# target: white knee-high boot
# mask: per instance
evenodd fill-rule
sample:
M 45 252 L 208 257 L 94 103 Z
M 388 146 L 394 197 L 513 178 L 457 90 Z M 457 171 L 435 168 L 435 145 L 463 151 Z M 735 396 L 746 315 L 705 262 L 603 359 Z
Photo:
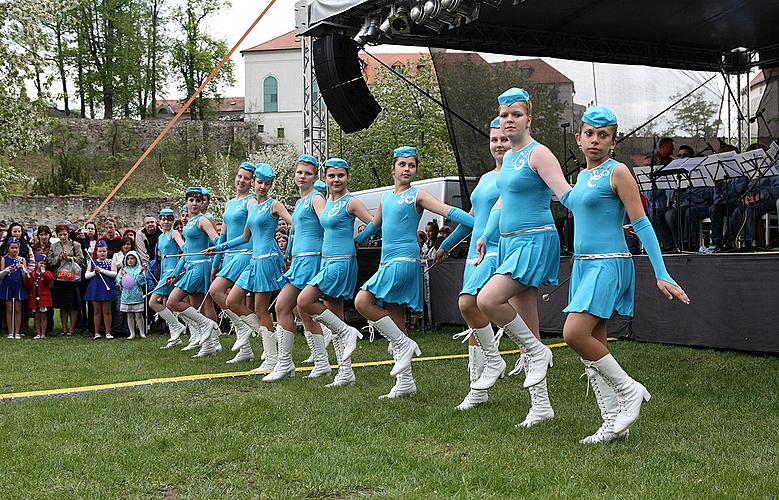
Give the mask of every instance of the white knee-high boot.
M 475 390 L 486 390 L 492 387 L 496 382 L 500 378 L 505 374 L 506 367 L 506 363 L 500 354 L 493 330 L 491 325 L 489 324 L 482 328 L 477 328 L 473 329 L 473 333 L 480 347 L 484 357 L 483 371 L 477 381 L 472 381 L 471 388 Z
M 579 440 L 581 444 L 595 444 L 609 442 L 616 439 L 627 438 L 629 434 L 629 429 L 620 434 L 613 433 L 613 425 L 619 411 L 619 405 L 618 396 L 593 366 L 593 362 L 582 359 L 589 384 L 592 388 L 598 404 L 602 418 L 602 424 L 598 430 L 592 435 Z
M 356 381 L 356 377 L 353 371 L 351 363 L 351 358 L 346 358 L 343 356 L 344 350 L 341 339 L 337 334 L 333 334 L 332 341 L 339 367 L 335 377 L 333 381 L 325 386 L 329 388 L 351 385 L 354 385 Z
M 262 341 L 264 358 L 260 366 L 252 370 L 253 372 L 268 371 L 272 370 L 275 366 L 278 360 L 277 340 L 274 332 L 269 331 L 266 327 L 260 325 L 260 333 Z
M 237 354 L 231 359 L 226 362 L 228 364 L 234 364 L 245 361 L 254 361 L 254 354 L 252 348 L 250 344 L 247 344 L 240 348 Z
M 414 355 L 421 356 L 421 352 L 416 342 L 412 339 L 405 335 L 389 316 L 385 316 L 377 321 L 369 323 L 386 338 L 390 341 L 395 356 L 395 363 L 390 373 L 391 376 L 396 376 L 411 365 L 411 361 Z
M 314 365 L 313 369 L 306 378 L 315 378 L 330 374 L 332 370 L 329 361 L 325 345 L 324 335 L 311 334 L 311 342 Z
M 168 308 L 164 308 L 156 314 L 165 321 L 170 331 L 170 337 L 166 345 L 160 349 L 166 349 L 181 343 L 180 336 L 186 331 L 186 327 L 178 321 L 175 315 Z
M 277 326 L 275 333 L 277 341 L 278 358 L 275 366 L 271 372 L 262 379 L 265 382 L 273 382 L 288 377 L 294 377 L 295 373 L 295 365 L 293 364 L 292 355 L 294 343 L 294 333 L 284 329 L 281 326 Z
M 469 379 L 472 385 L 480 377 L 484 369 L 485 361 L 485 356 L 481 348 L 478 346 L 469 345 L 469 361 L 468 365 L 469 375 Z M 476 390 L 471 388 L 463 401 L 456 408 L 459 410 L 469 410 L 488 401 L 488 394 L 487 390 Z
M 504 333 L 522 348 L 524 354 L 527 358 L 525 366 L 526 378 L 524 382 L 524 387 L 528 388 L 540 382 L 546 378 L 547 368 L 553 366 L 553 357 L 550 349 L 536 338 L 519 315 L 513 320 L 503 327 Z
M 399 373 L 396 377 L 396 383 L 387 394 L 380 396 L 379 399 L 391 399 L 415 395 L 417 391 L 410 364 L 409 366 Z M 397 362 L 399 356 L 396 350 L 390 342 L 388 349 L 389 352 Z
M 304 331 L 304 337 L 309 348 L 310 352 L 310 356 L 303 361 L 304 364 L 310 364 L 314 362 L 315 354 L 315 349 L 312 338 L 313 337 L 313 333 L 309 331 Z
M 343 350 L 343 358 L 350 358 L 356 347 L 356 342 L 358 338 L 362 338 L 361 332 L 347 324 L 331 311 L 326 309 L 324 312 L 318 315 L 313 315 L 312 318 L 330 330 L 332 334 L 340 337 Z
M 627 430 L 639 416 L 642 403 L 650 400 L 651 396 L 647 389 L 641 384 L 628 376 L 610 353 L 597 361 L 592 362 L 592 367 L 596 369 L 606 382 L 614 391 L 618 398 L 619 410 L 613 425 L 613 433 L 620 434 Z

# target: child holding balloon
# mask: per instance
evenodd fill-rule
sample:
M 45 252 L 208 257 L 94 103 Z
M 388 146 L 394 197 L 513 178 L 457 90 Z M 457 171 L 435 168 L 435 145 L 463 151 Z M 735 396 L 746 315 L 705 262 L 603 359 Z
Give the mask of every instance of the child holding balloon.
M 145 338 L 145 327 L 143 313 L 145 307 L 143 290 L 142 286 L 145 280 L 139 262 L 138 254 L 134 250 L 126 253 L 123 261 L 123 265 L 116 277 L 117 283 L 122 288 L 121 292 L 120 311 L 126 313 L 129 331 L 129 340 L 135 339 L 135 328 L 137 324 L 140 338 Z
M 95 332 L 94 341 L 101 338 L 100 332 L 101 326 L 105 326 L 105 339 L 113 339 L 112 332 L 112 304 L 116 296 L 116 287 L 115 280 L 117 273 L 112 267 L 112 262 L 108 257 L 108 246 L 106 240 L 98 240 L 96 244 L 96 260 L 91 260 L 84 277 L 89 281 L 85 294 L 85 300 L 90 301 L 94 312 L 94 326 Z

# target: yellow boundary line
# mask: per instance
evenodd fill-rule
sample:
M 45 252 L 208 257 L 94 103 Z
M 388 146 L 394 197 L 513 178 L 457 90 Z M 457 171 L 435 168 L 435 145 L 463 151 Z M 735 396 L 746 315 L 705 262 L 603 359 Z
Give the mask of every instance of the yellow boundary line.
M 31 391 L 0 394 L 0 402 L 8 402 L 23 399 L 34 399 L 52 397 L 72 396 L 131 388 L 143 388 L 155 385 L 196 382 L 254 376 L 268 374 L 270 370 L 255 372 L 248 371 L 190 375 L 173 377 L 155 378 L 143 380 L 67 388 Z M 468 354 L 453 354 L 449 355 L 422 357 L 414 359 L 414 363 L 423 362 L 462 359 L 468 358 Z M 353 363 L 352 367 L 375 367 L 395 364 L 392 359 L 388 360 Z M 547 345 L 551 348 L 560 348 L 567 347 L 567 343 L 561 342 Z M 301 373 L 311 371 L 313 366 L 296 368 L 296 373 Z M 518 354 L 520 350 L 501 351 L 502 355 Z M 338 365 L 331 365 L 331 368 L 337 369 Z M 609 338 L 608 341 L 615 341 L 615 338 Z

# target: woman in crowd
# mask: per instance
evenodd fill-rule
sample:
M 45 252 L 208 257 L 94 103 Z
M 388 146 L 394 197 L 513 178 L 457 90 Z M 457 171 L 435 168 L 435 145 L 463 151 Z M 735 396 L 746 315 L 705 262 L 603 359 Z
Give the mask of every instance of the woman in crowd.
M 498 268 L 498 239 L 496 235 L 487 241 L 486 255 L 479 266 L 475 265 L 479 256 L 476 248 L 477 238 L 471 238 L 463 278 L 463 286 L 458 303 L 462 315 L 468 326 L 467 337 L 469 344 L 469 377 L 471 383 L 475 383 L 481 376 L 487 359 L 502 371 L 506 362 L 502 360 L 492 327 L 477 303 L 477 295 Z M 480 235 L 485 227 L 491 211 L 499 196 L 497 180 L 501 170 L 505 153 L 510 149 L 510 142 L 500 128 L 500 118 L 495 118 L 490 125 L 490 152 L 495 161 L 495 168 L 481 177 L 476 187 L 471 194 L 472 213 L 475 219 L 473 233 Z M 436 255 L 436 260 L 440 261 L 447 257 L 453 248 L 465 239 L 471 231 L 466 225 L 458 225 L 448 238 L 443 241 Z M 457 409 L 466 410 L 486 402 L 488 398 L 487 390 L 471 389 Z M 482 329 L 478 326 L 487 324 Z
M 115 253 L 112 258 L 113 263 L 115 271 L 120 271 L 124 264 L 124 259 L 125 255 L 131 251 L 135 251 L 135 244 L 133 238 L 128 236 L 124 236 L 121 241 L 121 245 L 120 250 Z
M 331 158 L 324 162 L 326 184 L 329 195 L 320 217 L 320 223 L 324 229 L 320 270 L 307 284 L 298 297 L 297 304 L 301 313 L 310 315 L 313 319 L 332 332 L 332 340 L 339 366 L 336 376 L 328 387 L 352 385 L 357 381 L 351 365 L 351 356 L 356 347 L 356 340 L 362 336 L 357 330 L 344 322 L 343 299 L 352 299 L 356 287 L 357 273 L 356 251 L 354 241 L 354 222 L 356 217 L 367 224 L 373 218 L 362 202 L 352 197 L 348 190 L 349 175 L 349 165 L 345 160 L 338 158 Z
M 411 370 L 411 360 L 415 353 L 420 354 L 417 343 L 407 336 L 405 324 L 405 308 L 409 307 L 417 312 L 422 312 L 422 267 L 417 252 L 416 231 L 424 209 L 466 226 L 473 227 L 473 218 L 462 210 L 443 203 L 424 190 L 411 186 L 418 169 L 417 150 L 412 147 L 400 147 L 394 150 L 391 170 L 394 181 L 394 190 L 383 194 L 373 220 L 357 238 L 357 243 L 364 243 L 372 235 L 382 229 L 381 260 L 378 271 L 363 285 L 355 300 L 355 306 L 360 314 L 368 320 L 369 325 L 388 339 L 395 363 L 389 375 L 396 377 L 396 383 L 389 392 L 380 399 L 408 396 L 416 393 L 416 387 Z M 378 300 L 382 302 L 383 306 L 377 305 Z
M 309 155 L 300 155 L 293 177 L 298 188 L 300 199 L 296 202 L 292 217 L 292 243 L 288 244 L 287 255 L 291 256 L 290 267 L 284 275 L 285 284 L 278 297 L 275 308 L 279 331 L 283 330 L 282 336 L 288 335 L 292 336 L 296 329 L 294 316 L 298 297 L 307 284 L 319 272 L 321 261 L 322 241 L 324 232 L 319 219 L 325 207 L 325 195 L 315 187 L 319 163 L 317 159 Z M 303 323 L 305 339 L 310 349 L 314 366 L 308 378 L 315 378 L 331 373 L 322 327 L 305 312 L 299 310 L 298 313 Z M 286 362 L 277 364 L 274 377 L 282 375 Z M 291 352 L 280 353 L 280 357 L 291 363 Z
M 650 394 L 644 386 L 627 375 L 608 351 L 606 321 L 615 313 L 632 318 L 634 309 L 635 272 L 632 257 L 628 250 L 623 231 L 623 223 L 627 212 L 632 226 L 643 245 L 655 272 L 658 288 L 669 300 L 675 298 L 688 305 L 688 297 L 667 272 L 656 235 L 646 216 L 635 179 L 627 166 L 608 157 L 616 145 L 617 118 L 607 107 L 593 106 L 584 113 L 576 139 L 586 159 L 587 168 L 579 174 L 576 185 L 559 200 L 574 213 L 576 228 L 574 235 L 574 257 L 566 319 L 563 332 L 565 341 L 580 357 L 601 411 L 602 425 L 594 434 L 581 440 L 582 444 L 603 443 L 627 436 L 629 427 L 638 418 L 642 402 L 649 400 Z
M 186 331 L 186 327 L 179 322 L 176 317 L 166 306 L 166 301 L 172 290 L 172 286 L 166 283 L 168 277 L 172 275 L 177 267 L 180 257 L 176 256 L 184 245 L 184 241 L 179 231 L 173 229 L 175 215 L 172 209 L 162 208 L 159 213 L 162 234 L 158 237 L 157 249 L 160 262 L 160 269 L 159 280 L 153 291 L 149 300 L 149 307 L 165 321 L 170 331 L 170 338 L 162 350 L 181 344 L 180 336 Z
M 53 289 L 54 307 L 60 309 L 60 315 L 62 326 L 61 336 L 70 336 L 74 334 L 81 298 L 77 281 L 84 266 L 84 255 L 80 244 L 70 239 L 68 225 L 60 224 L 55 227 L 56 236 L 59 240 L 51 245 L 47 258 L 50 266 L 55 269 L 54 274 L 55 279 Z
M 524 89 L 511 88 L 498 97 L 501 130 L 510 141 L 511 150 L 506 153 L 497 181 L 500 197 L 477 244 L 480 262 L 485 257 L 488 241 L 493 240 L 499 231 L 498 259 L 499 263 L 495 274 L 478 294 L 477 305 L 487 318 L 498 325 L 523 351 L 520 363 L 526 374 L 524 386 L 529 389 L 532 407 L 519 427 L 529 427 L 555 417 L 548 395 L 546 380 L 547 367 L 552 365 L 552 351 L 539 340 L 539 326 L 537 304 L 537 288 L 543 284 L 556 284 L 560 257 L 560 243 L 550 208 L 552 189 L 559 197 L 570 189 L 555 156 L 550 150 L 533 139 L 530 132 L 532 120 L 532 105 L 528 93 Z M 485 367 L 479 379 L 470 386 L 473 390 L 488 390 L 502 374 L 504 367 L 501 359 L 493 356 L 485 361 Z M 475 325 L 479 329 L 490 327 L 489 322 Z
M 231 364 L 254 359 L 254 354 L 249 341 L 253 332 L 260 332 L 260 324 L 249 326 L 227 307 L 227 299 L 229 291 L 250 263 L 252 258 L 250 251 L 251 245 L 248 241 L 234 248 L 234 253 L 216 254 L 213 263 L 214 270 L 218 271 L 209 289 L 209 294 L 217 305 L 221 308 L 231 321 L 236 331 L 236 341 L 232 349 L 237 352 L 236 356 L 227 362 Z M 244 162 L 239 166 L 234 179 L 234 185 L 237 195 L 226 203 L 223 214 L 224 226 L 217 243 L 222 243 L 243 235 L 250 208 L 256 201 L 251 193 L 255 170 L 255 165 L 249 162 Z
M 20 240 L 13 235 L 9 235 L 4 242 L 5 252 L 0 260 L 0 300 L 5 301 L 5 315 L 8 332 L 7 339 L 21 339 L 20 329 L 22 321 L 23 305 L 27 299 L 27 291 L 23 281 L 30 275 L 27 269 L 27 260 L 19 255 L 20 247 Z
M 280 280 L 282 271 L 274 236 L 279 218 L 291 223 L 292 217 L 282 203 L 270 197 L 269 193 L 276 175 L 269 164 L 259 163 L 254 168 L 256 202 L 251 205 L 243 233 L 228 241 L 206 250 L 207 254 L 238 248 L 247 242 L 251 243 L 252 252 L 251 261 L 241 274 L 228 294 L 226 305 L 246 326 L 261 333 L 264 350 L 266 354 L 265 361 L 253 371 L 264 371 L 273 369 L 279 360 L 277 356 L 276 342 L 290 352 L 294 337 L 277 331 L 278 338 L 273 337 L 273 322 L 268 309 L 272 293 L 281 288 Z M 254 311 L 246 306 L 245 299 L 247 292 L 254 293 Z M 284 375 L 294 375 L 294 366 L 290 360 L 282 360 L 291 366 Z M 274 375 L 269 381 L 276 380 Z
M 101 339 L 100 328 L 104 328 L 106 339 L 113 339 L 112 330 L 112 304 L 116 297 L 116 289 L 115 278 L 117 274 L 113 267 L 112 260 L 108 259 L 108 246 L 106 240 L 101 240 L 96 245 L 97 258 L 89 262 L 85 276 L 88 283 L 84 297 L 85 300 L 91 303 L 93 312 L 94 340 Z

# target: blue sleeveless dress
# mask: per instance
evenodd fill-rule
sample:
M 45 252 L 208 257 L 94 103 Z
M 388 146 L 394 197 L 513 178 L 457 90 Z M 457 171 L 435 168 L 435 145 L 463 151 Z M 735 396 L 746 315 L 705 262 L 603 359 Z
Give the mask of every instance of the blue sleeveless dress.
M 212 262 L 211 258 L 204 255 L 189 255 L 184 258 L 186 263 L 184 275 L 175 283 L 175 288 L 178 288 L 188 293 L 206 293 L 210 285 L 210 273 Z M 185 239 L 185 253 L 198 253 L 210 246 L 210 242 L 207 233 L 198 227 L 198 222 L 206 216 L 202 214 L 198 215 L 190 219 L 183 229 L 183 235 Z
M 370 292 L 378 299 L 384 302 L 405 305 L 419 312 L 423 310 L 422 289 L 422 271 L 416 232 L 422 213 L 417 211 L 416 202 L 419 189 L 414 186 L 401 193 L 385 192 L 381 199 L 382 215 L 382 237 L 381 260 L 378 270 L 361 288 Z
M 168 276 L 173 273 L 179 261 L 180 257 L 167 257 L 181 252 L 177 242 L 173 239 L 173 230 L 161 234 L 158 240 L 157 247 L 161 256 L 160 273 L 160 278 L 159 283 L 164 283 Z M 161 296 L 168 296 L 172 291 L 174 285 L 159 285 L 156 289 L 155 293 Z
M 348 193 L 335 201 L 328 197 L 324 210 L 320 218 L 320 222 L 324 230 L 322 250 L 322 260 L 319 271 L 307 284 L 311 286 L 317 286 L 326 297 L 351 299 L 354 295 L 357 278 L 357 269 L 356 250 L 354 240 L 354 224 L 355 216 L 348 213 L 347 208 L 352 195 Z
M 12 272 L 9 272 L 0 283 L 0 300 L 9 300 L 13 299 L 20 300 L 26 300 L 28 297 L 27 291 L 23 283 L 23 278 L 21 269 L 17 269 Z M 16 263 L 15 259 L 6 256 L 3 257 L 6 268 Z
M 486 242 L 486 255 L 479 265 L 475 266 L 478 256 L 476 249 L 477 238 L 471 238 L 463 278 L 463 286 L 461 294 L 472 295 L 477 295 L 498 268 L 498 255 L 499 235 Z M 491 171 L 481 177 L 476 187 L 471 194 L 471 200 L 474 216 L 474 226 L 472 234 L 477 235 L 482 233 L 489 217 L 491 211 L 500 194 L 497 184 L 499 173 Z
M 251 232 L 250 240 L 252 251 L 250 262 L 234 284 L 247 291 L 258 293 L 275 291 L 281 288 L 279 281 L 282 274 L 282 266 L 277 245 L 274 236 L 277 227 L 278 217 L 272 214 L 273 197 L 263 202 L 250 205 L 247 224 Z
M 90 279 L 85 292 L 84 300 L 89 301 L 106 301 L 113 302 L 116 296 L 116 286 L 115 277 L 110 277 L 103 275 L 95 275 Z M 88 264 L 88 269 L 93 271 L 96 266 L 108 271 L 111 271 L 112 260 L 101 261 L 95 260 Z
M 228 241 L 243 234 L 247 222 L 248 216 L 249 203 L 253 198 L 251 194 L 239 199 L 232 199 L 228 201 L 225 207 L 223 220 L 225 227 L 220 237 L 219 242 Z M 232 250 L 244 250 L 246 253 L 231 253 L 223 254 L 221 268 L 217 275 L 219 277 L 223 277 L 234 283 L 235 283 L 249 264 L 252 256 L 250 252 L 251 246 L 251 242 L 246 242 L 238 246 Z
M 634 306 L 635 273 L 633 260 L 626 244 L 623 227 L 626 211 L 619 197 L 612 189 L 611 176 L 619 162 L 609 159 L 598 167 L 580 172 L 576 184 L 568 196 L 567 205 L 574 213 L 575 226 L 574 241 L 574 259 L 569 289 L 569 303 L 564 312 L 587 312 L 598 317 L 608 319 L 615 312 L 624 316 L 633 316 Z
M 284 275 L 284 279 L 297 288 L 302 290 L 306 285 L 319 271 L 321 262 L 321 254 L 324 231 L 313 206 L 313 200 L 315 196 L 324 196 L 315 189 L 313 192 L 297 201 L 292 215 L 294 232 L 291 252 L 292 258 L 290 268 Z
M 542 284 L 557 285 L 560 256 L 560 244 L 550 207 L 552 191 L 530 166 L 529 160 L 532 150 L 540 144 L 535 140 L 517 152 L 510 151 L 504 156 L 503 165 L 497 181 L 502 201 L 502 208 L 499 226 L 501 234 L 498 251 L 498 259 L 499 265 L 496 274 L 510 275 L 513 279 L 527 286 L 537 287 Z

